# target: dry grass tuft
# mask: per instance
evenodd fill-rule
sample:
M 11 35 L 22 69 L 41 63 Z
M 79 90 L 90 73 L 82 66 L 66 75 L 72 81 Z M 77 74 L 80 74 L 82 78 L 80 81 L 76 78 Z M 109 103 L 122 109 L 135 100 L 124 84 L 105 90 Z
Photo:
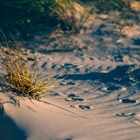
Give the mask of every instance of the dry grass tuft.
M 60 20 L 60 24 L 62 24 L 62 28 L 65 28 L 67 30 L 79 31 L 79 30 L 82 25 L 87 19 L 89 15 L 89 13 L 88 13 L 86 8 L 75 0 L 52 0 L 47 2 L 50 15 L 50 16 L 55 17 L 59 20 Z
M 13 90 L 17 93 L 22 96 L 31 98 L 39 100 L 43 94 L 44 93 L 56 86 L 57 82 L 52 76 L 45 76 L 41 74 L 39 74 L 34 70 L 30 69 L 27 65 L 27 62 L 22 55 L 22 54 L 20 50 L 14 50 L 7 48 L 6 49 L 2 48 L 1 47 L 0 54 L 0 59 L 1 67 L 0 65 L 3 82 L 6 86 Z M 46 78 L 43 78 L 44 77 Z
M 22 52 L 19 50 L 14 50 L 7 48 L 1 48 L 0 51 L 0 67 L 2 78 L 2 84 L 6 85 L 6 86 L 15 91 L 16 91 L 17 95 L 27 97 L 31 99 L 33 99 L 32 98 L 40 101 L 46 104 L 49 104 L 63 110 L 85 119 L 87 119 L 86 117 L 71 111 L 60 106 L 52 103 L 41 100 L 40 99 L 43 94 L 50 90 L 57 85 L 58 85 L 58 80 L 49 75 L 47 76 L 41 75 L 43 74 L 38 74 L 38 73 L 34 68 L 33 73 L 28 66 L 26 59 L 22 56 Z M 4 111 L 4 107 L 3 105 L 8 102 L 6 101 L 1 104 L 2 107 L 1 107 Z M 18 105 L 20 105 L 19 101 L 17 101 L 18 103 Z M 41 77 L 46 77 L 44 78 Z

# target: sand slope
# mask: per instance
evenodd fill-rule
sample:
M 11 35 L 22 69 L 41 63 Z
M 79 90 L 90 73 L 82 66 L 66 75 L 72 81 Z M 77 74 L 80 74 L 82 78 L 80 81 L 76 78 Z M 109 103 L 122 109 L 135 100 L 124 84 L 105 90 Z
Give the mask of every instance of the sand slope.
M 56 65 L 60 65 L 57 70 L 53 68 L 55 72 L 60 70 L 65 71 L 66 79 L 60 83 L 60 86 L 53 91 L 49 93 L 45 97 L 40 100 L 45 102 L 40 102 L 33 100 L 23 99 L 19 97 L 20 107 L 18 107 L 10 103 L 4 103 L 4 109 L 7 117 L 2 120 L 3 126 L 2 124 L 0 128 L 5 134 L 3 140 L 19 140 L 19 134 L 22 139 L 33 140 L 100 140 L 104 139 L 115 140 L 124 140 L 133 139 L 138 140 L 140 136 L 139 129 L 140 124 L 139 119 L 140 110 L 138 102 L 134 103 L 122 103 L 118 100 L 122 98 L 127 98 L 137 100 L 135 101 L 140 101 L 138 95 L 139 91 L 136 87 L 132 89 L 130 75 L 132 75 L 138 82 L 139 78 L 138 76 L 139 70 L 135 65 L 129 64 L 124 64 L 121 62 L 112 62 L 107 59 L 105 64 L 103 60 L 97 59 L 91 60 L 85 56 L 84 60 L 78 58 L 71 54 L 67 55 L 65 54 L 58 57 L 61 61 L 55 61 Z M 50 67 L 44 68 L 43 66 L 42 71 L 46 71 L 47 69 L 51 69 L 51 66 L 54 65 L 54 57 L 56 57 L 56 54 L 53 55 L 46 55 L 40 59 L 39 63 L 40 67 L 49 59 Z M 1 93 L 0 98 L 2 102 L 10 100 L 10 96 L 14 96 L 11 92 Z M 84 73 L 87 67 L 87 61 L 90 66 L 94 64 L 93 69 L 97 69 L 93 73 L 91 69 L 86 73 Z M 55 106 L 45 103 L 46 102 L 52 103 L 73 112 L 73 113 L 67 111 Z M 130 94 L 130 88 L 134 93 L 135 94 Z M 128 73 L 128 71 L 131 67 L 132 71 Z M 72 98 L 75 94 L 78 98 Z M 112 65 L 111 69 L 107 68 Z M 75 61 L 71 60 L 75 57 Z M 120 77 L 120 80 L 115 80 Z M 10 138 L 6 137 L 10 135 Z M 83 105 L 81 107 L 78 105 Z M 40 54 L 37 55 L 40 57 Z M 73 71 L 75 71 L 73 75 Z
M 48 43 L 48 37 L 44 36 L 39 36 L 38 41 L 36 40 L 29 43 L 28 48 L 35 49 L 36 53 L 31 55 L 28 51 L 25 54 L 30 64 L 34 59 L 34 54 L 39 64 L 40 71 L 46 73 L 49 71 L 62 75 L 57 78 L 65 78 L 56 89 L 50 92 L 44 97 L 42 99 L 44 102 L 40 102 L 33 100 L 24 99 L 19 97 L 20 107 L 10 103 L 4 103 L 4 110 L 0 107 L 0 139 L 5 140 L 84 140 L 140 140 L 140 61 L 140 37 L 139 39 L 140 32 L 139 23 L 133 19 L 125 20 L 119 12 L 110 13 L 110 15 L 91 15 L 85 26 L 88 26 L 77 35 L 67 36 L 63 34 L 58 36 L 54 32 L 54 38 L 52 37 Z M 0 103 L 11 100 L 11 96 L 14 96 L 13 93 L 1 91 L 0 96 Z M 59 107 L 45 103 L 46 101 L 59 106 Z M 3 118 L 3 114 L 7 115 Z

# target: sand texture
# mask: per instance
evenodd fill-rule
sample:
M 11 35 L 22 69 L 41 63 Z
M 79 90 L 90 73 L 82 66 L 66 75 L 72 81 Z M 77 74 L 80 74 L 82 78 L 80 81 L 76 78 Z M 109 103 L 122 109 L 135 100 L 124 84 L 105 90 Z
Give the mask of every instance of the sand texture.
M 17 97 L 10 91 L 4 91 L 1 88 L 0 97 L 0 140 L 140 140 L 140 28 L 139 23 L 130 26 L 125 24 L 125 21 L 118 21 L 120 24 L 113 23 L 111 18 L 106 15 L 97 15 L 99 16 L 92 15 L 89 21 L 84 26 L 90 25 L 90 28 L 86 28 L 85 31 L 81 31 L 79 35 L 63 36 L 56 34 L 52 34 L 51 38 L 52 40 L 47 45 L 48 38 L 44 36 L 36 36 L 35 41 L 31 43 L 27 42 L 28 48 L 33 49 L 36 45 L 35 53 L 31 55 L 27 50 L 24 57 L 28 58 L 28 62 L 34 61 L 34 56 L 38 63 L 40 71 L 44 73 L 50 71 L 54 74 L 60 74 L 59 79 L 65 79 L 60 82 L 59 86 L 48 93 L 41 99 L 41 101 L 30 100 L 26 98 Z M 114 16 L 114 18 L 119 20 L 118 13 L 114 13 L 108 16 Z M 20 103 L 20 107 L 16 104 L 17 99 Z

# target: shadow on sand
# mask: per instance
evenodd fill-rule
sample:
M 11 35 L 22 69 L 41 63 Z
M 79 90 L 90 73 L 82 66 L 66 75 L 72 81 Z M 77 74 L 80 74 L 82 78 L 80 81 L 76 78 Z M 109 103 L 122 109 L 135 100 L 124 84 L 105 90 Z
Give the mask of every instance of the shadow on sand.
M 96 72 L 92 72 L 83 74 L 68 74 L 64 75 L 65 78 L 66 76 L 66 79 L 75 80 L 89 80 L 93 81 L 97 80 L 101 82 L 106 84 L 109 83 L 114 83 L 126 86 L 130 86 L 133 81 L 132 80 L 133 77 L 136 81 L 140 82 L 138 81 L 140 81 L 140 77 L 139 72 L 140 74 L 140 69 L 135 69 L 131 71 L 131 69 L 135 68 L 135 65 L 122 65 L 117 67 L 113 70 L 107 73 Z M 63 78 L 63 76 L 62 77 L 60 78 Z
M 4 118 L 3 118 L 4 110 L 2 109 L 0 109 L 0 140 L 26 140 L 27 138 L 27 136 L 23 130 L 18 127 L 12 119 L 7 116 L 4 116 Z

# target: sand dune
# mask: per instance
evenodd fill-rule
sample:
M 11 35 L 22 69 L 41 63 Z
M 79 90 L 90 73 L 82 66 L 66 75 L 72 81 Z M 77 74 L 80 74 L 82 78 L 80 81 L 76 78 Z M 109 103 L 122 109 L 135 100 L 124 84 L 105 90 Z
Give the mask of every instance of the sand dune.
M 25 52 L 25 56 L 30 64 L 35 58 L 39 64 L 39 68 L 42 73 L 46 73 L 50 72 L 54 74 L 60 74 L 57 79 L 64 79 L 59 85 L 59 86 L 45 95 L 40 101 L 30 100 L 26 98 L 16 97 L 15 94 L 10 91 L 0 91 L 0 140 L 140 140 L 140 56 L 140 41 L 139 34 L 140 36 L 139 23 L 130 19 L 127 21 L 123 20 L 120 14 L 117 12 L 106 16 L 102 15 L 91 15 L 89 20 L 92 24 L 90 28 L 85 28 L 85 31 L 77 35 L 68 36 L 62 35 L 58 38 L 54 38 L 53 41 L 48 42 L 48 37 L 42 36 L 44 37 L 39 36 L 39 42 L 27 42 L 27 49 L 30 47 L 35 53 L 32 54 L 27 51 Z M 18 98 L 20 104 L 20 108 L 14 104 L 14 98 Z M 39 44 L 35 49 L 34 43 Z M 134 22 L 133 26 L 128 24 Z
M 91 64 L 94 64 L 97 68 L 95 72 L 90 72 L 84 73 L 84 69 L 87 68 L 86 62 L 87 56 L 84 61 L 79 59 L 80 60 L 70 61 L 75 56 L 71 54 L 69 55 L 64 55 L 58 56 L 62 63 L 55 61 L 56 65 L 60 65 L 59 69 L 51 68 L 58 72 L 61 70 L 67 72 L 67 75 L 65 79 L 58 88 L 51 92 L 41 99 L 42 103 L 34 100 L 25 99 L 18 97 L 20 103 L 20 107 L 16 106 L 11 103 L 4 103 L 4 112 L 6 116 L 3 118 L 1 127 L 0 128 L 3 133 L 0 134 L 3 140 L 17 140 L 21 139 L 34 140 L 100 140 L 104 139 L 115 140 L 124 140 L 133 139 L 138 140 L 140 136 L 139 123 L 139 115 L 140 111 L 139 107 L 139 103 L 140 100 L 138 95 L 139 91 L 137 85 L 134 87 L 130 77 L 132 76 L 135 80 L 139 81 L 139 68 L 132 64 L 126 65 L 116 62 L 111 62 L 102 64 L 102 60 L 94 61 L 95 60 L 87 61 Z M 1 92 L 1 97 L 0 95 L 1 102 L 9 101 L 11 100 L 11 96 L 14 97 L 13 93 L 8 92 L 4 93 Z M 46 55 L 38 62 L 41 67 L 47 59 L 53 60 L 54 54 L 51 59 L 50 55 Z M 123 98 L 132 99 L 139 102 L 132 103 L 123 103 L 118 100 Z M 113 67 L 109 71 L 108 66 L 110 63 Z M 42 71 L 46 71 L 46 68 L 42 68 Z M 102 66 L 105 69 L 99 69 Z M 132 71 L 130 73 L 129 71 L 131 67 Z M 71 73 L 76 70 L 75 74 Z M 79 65 L 82 67 L 78 69 Z M 61 59 L 62 57 L 67 59 Z M 102 65 L 100 66 L 96 66 L 100 64 Z M 50 66 L 54 63 L 52 62 Z

